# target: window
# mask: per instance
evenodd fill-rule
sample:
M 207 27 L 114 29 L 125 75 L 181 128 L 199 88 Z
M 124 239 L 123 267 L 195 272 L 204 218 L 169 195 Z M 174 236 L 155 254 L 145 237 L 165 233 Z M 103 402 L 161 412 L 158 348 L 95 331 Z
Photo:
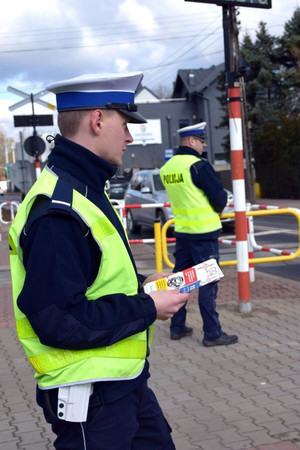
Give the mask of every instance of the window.
M 155 190 L 160 191 L 161 191 L 165 190 L 164 185 L 163 186 L 160 176 L 161 175 L 155 174 L 153 176 L 153 181 L 155 188 Z
M 135 190 L 140 191 L 142 186 L 142 177 L 139 175 L 137 175 L 133 180 L 131 184 L 131 189 Z
M 149 189 L 152 193 L 152 189 L 151 182 L 149 174 L 144 174 L 143 176 L 144 178 L 143 183 L 143 187 L 145 187 L 149 188 Z

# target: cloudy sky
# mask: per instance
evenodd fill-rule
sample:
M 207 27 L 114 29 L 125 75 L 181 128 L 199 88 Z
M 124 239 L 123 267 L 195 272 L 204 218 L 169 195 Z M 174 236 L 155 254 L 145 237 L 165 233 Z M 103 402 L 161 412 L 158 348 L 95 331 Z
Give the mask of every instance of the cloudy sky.
M 48 83 L 80 75 L 84 73 L 120 72 L 141 70 L 144 74 L 143 84 L 154 91 L 161 85 L 171 92 L 178 69 L 206 68 L 224 61 L 222 18 L 222 8 L 213 4 L 195 3 L 182 0 L 27 0 L 13 0 L 5 2 L 0 19 L 0 52 L 1 64 L 0 87 L 0 130 L 10 136 L 19 134 L 19 129 L 13 129 L 13 115 L 31 114 L 31 109 L 29 105 L 10 112 L 8 108 L 23 98 L 7 91 L 8 85 L 29 94 L 40 92 Z M 268 31 L 273 35 L 282 35 L 284 23 L 290 20 L 296 8 L 299 4 L 299 0 L 273 0 L 272 9 L 263 9 L 243 7 L 239 8 L 240 34 L 240 42 L 247 31 L 254 37 L 260 21 L 267 22 Z M 35 105 L 35 114 L 52 114 L 49 109 Z M 54 95 L 50 94 L 41 99 L 55 104 Z

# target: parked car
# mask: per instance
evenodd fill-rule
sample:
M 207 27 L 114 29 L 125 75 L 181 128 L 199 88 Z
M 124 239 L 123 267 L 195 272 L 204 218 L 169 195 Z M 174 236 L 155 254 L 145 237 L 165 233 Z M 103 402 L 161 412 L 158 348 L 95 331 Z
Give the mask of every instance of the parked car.
M 232 192 L 226 189 L 225 190 L 227 193 L 227 204 L 225 207 L 223 211 L 223 214 L 228 213 L 234 213 L 234 208 L 233 204 L 234 202 L 234 198 Z M 233 218 L 225 218 L 227 219 L 222 219 L 221 221 L 224 229 L 227 229 L 229 231 L 233 231 L 235 227 L 235 219 Z
M 124 197 L 125 191 L 129 183 L 129 180 L 123 176 L 119 176 L 117 175 L 107 181 L 105 188 L 110 199 L 124 199 Z
M 155 169 L 151 170 L 143 170 L 136 173 L 131 179 L 125 192 L 124 200 L 126 205 L 135 205 L 157 203 L 168 203 L 169 199 L 166 191 L 161 181 L 159 173 L 160 173 L 159 169 Z M 151 208 L 138 208 L 126 209 L 127 226 L 128 232 L 139 232 L 142 226 L 153 226 L 154 220 L 158 218 L 162 224 L 174 217 L 170 207 L 158 206 Z M 222 219 L 222 223 L 225 227 L 234 228 L 234 218 Z M 228 205 L 233 203 L 233 195 L 230 191 L 226 189 L 227 193 Z M 234 212 L 233 206 L 225 206 L 224 213 Z
M 125 205 L 168 203 L 169 199 L 166 191 L 161 181 L 159 173 L 160 173 L 159 169 L 154 169 L 152 170 L 143 170 L 134 174 L 129 183 L 124 196 Z M 138 232 L 142 225 L 149 226 L 153 226 L 154 220 L 159 218 L 162 224 L 174 217 L 170 207 L 158 206 L 152 208 L 138 208 L 126 209 L 127 227 L 128 231 L 133 232 Z

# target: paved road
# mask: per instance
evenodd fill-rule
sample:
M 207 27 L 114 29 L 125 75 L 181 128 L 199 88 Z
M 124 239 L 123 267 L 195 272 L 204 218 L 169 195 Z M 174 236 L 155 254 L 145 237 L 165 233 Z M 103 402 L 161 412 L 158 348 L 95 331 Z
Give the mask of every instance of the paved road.
M 239 314 L 237 278 L 235 268 L 225 268 L 225 277 L 220 281 L 217 305 L 224 331 L 239 334 L 239 343 L 230 347 L 204 348 L 201 344 L 202 335 L 200 318 L 195 293 L 191 295 L 188 305 L 188 325 L 194 327 L 194 335 L 180 341 L 170 341 L 169 336 L 169 322 L 158 322 L 155 328 L 154 339 L 150 360 L 152 374 L 150 382 L 173 429 L 173 435 L 177 450 L 295 450 L 300 448 L 300 339 L 299 328 L 300 306 L 300 282 L 258 273 L 255 282 L 251 287 L 252 312 L 245 315 Z M 8 273 L 8 258 L 6 237 L 4 232 L 0 245 L 0 373 L 0 450 L 53 450 L 53 436 L 34 400 L 35 388 L 31 369 L 16 338 L 11 301 L 11 288 Z M 133 246 L 133 250 L 140 272 L 152 273 L 155 269 L 153 249 L 143 244 Z

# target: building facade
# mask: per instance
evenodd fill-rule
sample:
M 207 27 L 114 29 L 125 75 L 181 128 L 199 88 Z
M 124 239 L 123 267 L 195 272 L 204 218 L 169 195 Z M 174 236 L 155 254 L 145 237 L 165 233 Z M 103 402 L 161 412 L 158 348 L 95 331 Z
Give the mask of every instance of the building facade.
M 207 158 L 213 165 L 225 163 L 224 151 L 221 143 L 228 131 L 227 129 L 216 129 L 220 122 L 223 114 L 217 97 L 222 94 L 217 89 L 217 78 L 224 69 L 224 63 L 207 69 L 179 70 L 175 82 L 172 97 L 168 99 L 158 99 L 147 87 L 142 87 L 136 96 L 136 101 L 139 105 L 139 112 L 148 119 L 148 124 L 130 124 L 130 130 L 134 138 L 134 142 L 128 146 L 124 156 L 121 171 L 125 173 L 133 170 L 155 168 L 160 168 L 166 160 L 179 145 L 178 129 L 196 123 L 204 121 L 208 123 L 206 130 L 208 139 Z

